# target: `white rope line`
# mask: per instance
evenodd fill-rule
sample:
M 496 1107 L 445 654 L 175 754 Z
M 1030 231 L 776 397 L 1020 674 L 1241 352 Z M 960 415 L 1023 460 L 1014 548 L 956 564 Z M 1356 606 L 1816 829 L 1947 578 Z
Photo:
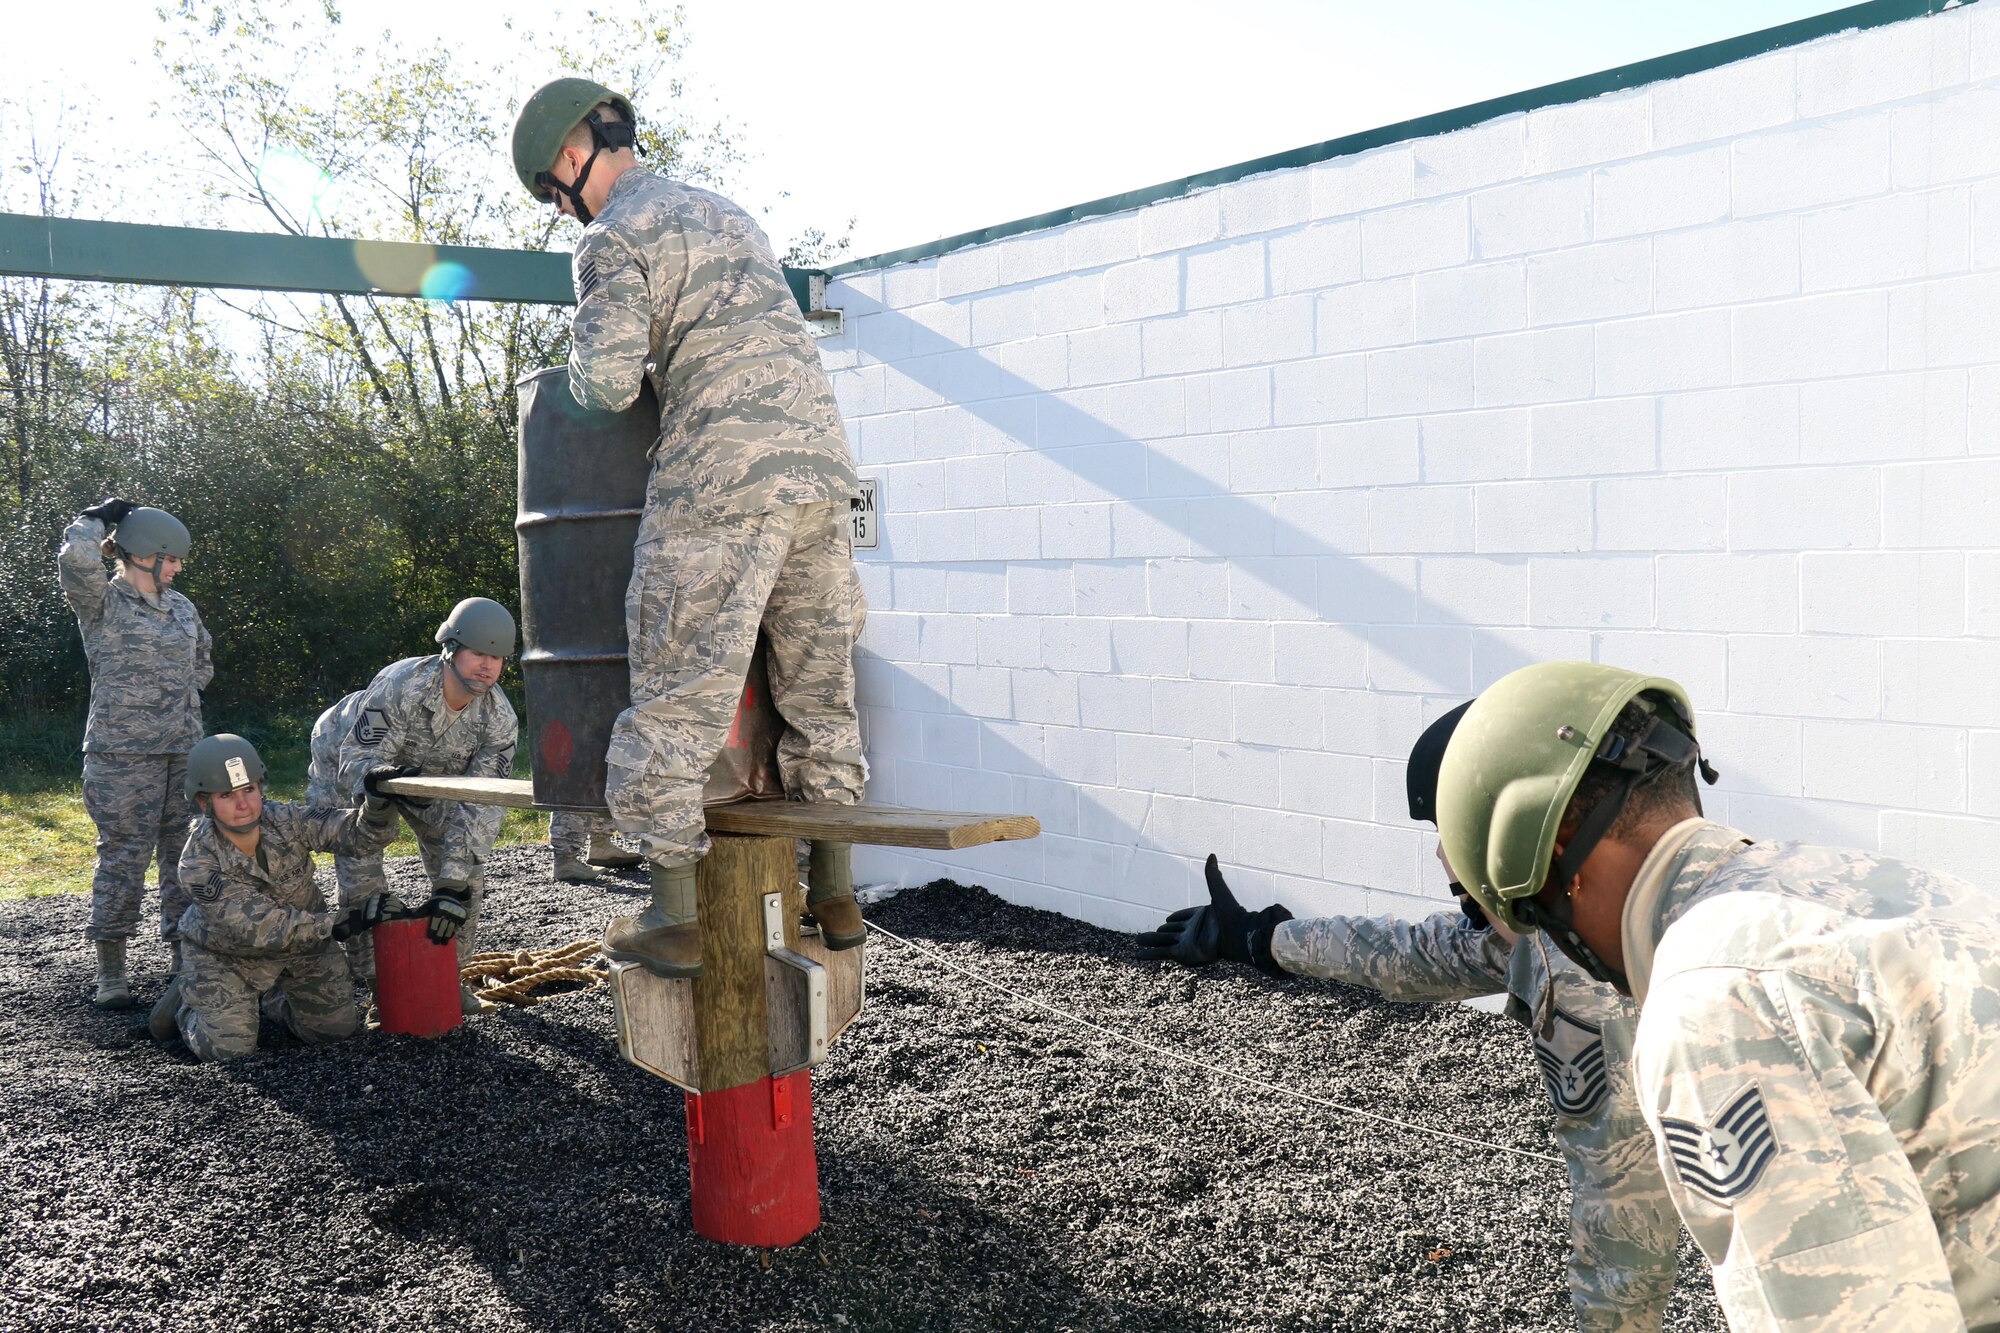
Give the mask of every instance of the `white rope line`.
M 1328 1110 L 1407 1131 L 1485 1150 L 1561 1165 L 1561 1157 L 1471 1138 L 1432 1127 L 1348 1106 L 1200 1060 L 1116 1030 L 1012 988 L 869 921 L 868 928 L 987 987 L 1104 1036 L 1161 1057 L 1268 1092 L 1275 1093 Z

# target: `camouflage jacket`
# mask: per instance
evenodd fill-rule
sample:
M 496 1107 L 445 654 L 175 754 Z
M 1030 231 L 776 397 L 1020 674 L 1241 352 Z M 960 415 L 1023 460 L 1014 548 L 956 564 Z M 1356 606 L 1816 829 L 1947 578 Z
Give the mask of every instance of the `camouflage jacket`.
M 187 752 L 204 735 L 200 693 L 212 679 L 211 638 L 190 600 L 168 587 L 155 603 L 122 578 L 109 578 L 99 545 L 108 531 L 99 519 L 79 516 L 67 526 L 57 560 L 63 596 L 77 619 L 91 675 L 91 696 L 83 750 L 103 753 L 178 754 Z
M 205 814 L 194 822 L 179 862 L 181 880 L 192 900 L 179 921 L 182 938 L 214 953 L 261 960 L 315 952 L 327 942 L 338 915 L 329 909 L 315 881 L 312 851 L 360 856 L 381 850 L 396 835 L 393 815 L 377 823 L 368 822 L 363 807 L 330 808 L 267 800 L 263 806 L 257 855 L 246 855 L 227 839 Z
M 1627 971 L 1642 1009 L 1634 1061 L 1641 1096 L 1679 1212 L 1712 1264 L 1720 1302 L 1734 1330 L 1911 1330 L 2000 1328 L 2000 894 L 1876 854 L 1787 843 L 1753 844 L 1735 829 L 1692 818 L 1663 836 L 1635 878 L 1621 921 Z
M 643 377 L 651 380 L 662 413 L 638 543 L 685 523 L 849 498 L 858 492 L 851 449 L 817 350 L 765 236 L 745 211 L 718 195 L 638 169 L 618 177 L 603 210 L 584 231 L 572 258 L 576 292 L 569 369 L 570 393 L 585 407 L 620 411 L 638 398 Z
M 355 792 L 340 779 L 343 742 L 349 738 L 367 691 L 359 690 L 347 695 L 319 715 L 311 732 L 306 790 L 307 802 L 317 805 L 348 805 L 356 802 Z
M 1282 922 L 1273 936 L 1272 955 L 1288 972 L 1367 987 L 1395 1000 L 1453 1001 L 1506 992 L 1506 1012 L 1528 1029 L 1555 1115 L 1554 1133 L 1565 1160 L 1571 1191 L 1572 1248 L 1568 1282 L 1583 1333 L 1658 1333 L 1674 1283 L 1679 1228 L 1635 1093 L 1629 1059 L 1638 1010 L 1613 988 L 1594 981 L 1537 935 L 1511 945 L 1497 931 L 1472 929 L 1454 909 L 1414 923 L 1387 917 L 1336 917 Z
M 442 685 L 445 664 L 442 655 L 406 658 L 383 669 L 370 684 L 340 745 L 340 785 L 350 800 L 360 801 L 366 772 L 381 765 L 418 766 L 425 774 L 508 777 L 512 770 L 519 729 L 517 718 L 504 692 L 496 685 L 455 713 L 445 702 Z M 418 833 L 436 839 L 442 847 L 437 878 L 467 882 L 477 878 L 499 832 L 504 813 L 501 807 L 439 801 L 420 811 L 406 811 L 406 817 Z

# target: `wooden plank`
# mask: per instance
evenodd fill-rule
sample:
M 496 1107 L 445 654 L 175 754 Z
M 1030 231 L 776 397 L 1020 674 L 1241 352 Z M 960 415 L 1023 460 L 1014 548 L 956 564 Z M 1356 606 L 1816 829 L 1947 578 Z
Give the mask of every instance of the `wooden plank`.
M 1039 821 L 1031 816 L 917 810 L 871 805 L 842 806 L 781 801 L 748 801 L 707 807 L 706 816 L 709 832 L 752 836 L 787 837 L 956 851 L 1000 841 L 1034 838 L 1039 834 Z M 381 785 L 388 794 L 522 808 L 535 808 L 530 781 L 521 779 L 428 775 L 389 781 Z
M 701 1091 L 699 1047 L 697 1043 L 692 981 L 657 977 L 637 964 L 613 963 L 609 970 L 620 1053 L 626 1060 L 692 1093 Z

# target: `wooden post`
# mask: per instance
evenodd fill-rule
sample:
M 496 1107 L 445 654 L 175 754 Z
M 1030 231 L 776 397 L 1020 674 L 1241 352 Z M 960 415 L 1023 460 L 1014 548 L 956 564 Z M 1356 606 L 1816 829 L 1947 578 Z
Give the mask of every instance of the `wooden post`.
M 701 1092 L 687 1094 L 692 1218 L 697 1234 L 721 1242 L 764 1247 L 792 1245 L 818 1228 L 820 1212 L 812 1128 L 810 1070 L 771 1076 L 764 895 L 783 893 L 786 943 L 797 948 L 800 900 L 793 838 L 716 835 L 698 873 L 703 940 L 703 973 L 692 985 Z

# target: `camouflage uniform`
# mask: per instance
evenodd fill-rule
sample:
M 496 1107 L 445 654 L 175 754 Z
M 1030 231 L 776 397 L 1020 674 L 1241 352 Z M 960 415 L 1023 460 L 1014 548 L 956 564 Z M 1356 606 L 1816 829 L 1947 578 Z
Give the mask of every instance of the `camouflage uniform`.
M 212 680 L 211 639 L 191 601 L 169 588 L 150 600 L 123 578 L 108 578 L 99 544 L 110 530 L 97 518 L 78 517 L 66 528 L 57 563 L 64 597 L 77 619 L 91 675 L 91 699 L 84 742 L 83 791 L 85 806 L 98 831 L 91 917 L 85 933 L 93 941 L 129 939 L 137 923 L 148 864 L 159 856 L 161 937 L 173 941 L 187 900 L 177 870 L 193 809 L 183 793 L 186 754 L 203 735 L 200 692 Z
M 847 804 L 860 800 L 863 780 L 851 658 L 861 596 L 850 552 L 849 501 L 858 489 L 843 426 L 812 340 L 765 237 L 746 212 L 717 195 L 634 169 L 616 179 L 604 208 L 582 234 L 573 261 L 577 296 L 569 374 L 571 394 L 586 407 L 621 411 L 638 397 L 643 376 L 654 384 L 662 415 L 626 599 L 632 706 L 618 718 L 609 747 L 607 801 L 620 830 L 641 834 L 645 853 L 657 865 L 687 864 L 706 852 L 701 789 L 734 717 L 760 621 L 769 637 L 772 698 L 788 724 L 778 758 L 789 796 Z
M 1508 1015 L 1528 1028 L 1555 1114 L 1555 1134 L 1565 1159 L 1571 1191 L 1570 1287 L 1580 1329 L 1588 1333 L 1658 1333 L 1674 1283 L 1679 1227 L 1634 1090 L 1628 1062 L 1638 1010 L 1612 988 L 1592 980 L 1536 934 L 1511 947 L 1497 931 L 1471 929 L 1460 912 L 1451 910 L 1414 923 L 1388 918 L 1339 917 L 1281 922 L 1272 937 L 1272 957 L 1289 972 L 1368 987 L 1395 1001 L 1452 1001 L 1506 992 Z
M 353 856 L 376 852 L 394 836 L 394 818 L 370 824 L 361 808 L 329 808 L 267 800 L 263 807 L 256 855 L 243 854 L 205 816 L 197 820 L 179 866 L 192 900 L 180 921 L 184 954 L 183 1000 L 177 1021 L 187 1046 L 201 1060 L 226 1060 L 250 1054 L 256 1047 L 260 1008 L 309 1043 L 353 1036 L 362 1025 L 345 956 L 329 937 L 336 922 L 313 879 L 313 850 Z
M 610 837 L 615 827 L 607 817 L 566 810 L 560 810 L 550 813 L 549 838 L 554 859 L 559 862 L 565 859 L 585 861 L 593 835 Z
M 497 684 L 454 713 L 443 699 L 443 655 L 406 658 L 381 670 L 367 690 L 343 699 L 316 722 L 314 767 L 323 773 L 331 767 L 333 787 L 343 802 L 360 802 L 366 772 L 381 766 L 418 766 L 427 775 L 511 776 L 519 728 L 515 711 Z M 461 963 L 471 957 L 483 893 L 483 866 L 505 817 L 503 807 L 435 800 L 422 808 L 404 807 L 403 818 L 415 836 L 430 881 L 455 880 L 470 886 L 470 915 L 456 937 Z M 375 892 L 390 892 L 379 851 L 335 866 L 344 909 Z M 372 943 L 358 940 L 352 951 L 358 976 L 373 979 Z M 325 751 L 332 742 L 339 746 L 329 765 Z
M 1633 1067 L 1677 1209 L 1712 1264 L 1721 1305 L 1734 1330 L 1923 1330 L 2000 1328 L 2000 894 L 1871 853 L 1784 843 L 1753 844 L 1736 830 L 1695 818 L 1668 832 L 1636 875 L 1622 915 L 1625 965 L 1641 1010 Z

